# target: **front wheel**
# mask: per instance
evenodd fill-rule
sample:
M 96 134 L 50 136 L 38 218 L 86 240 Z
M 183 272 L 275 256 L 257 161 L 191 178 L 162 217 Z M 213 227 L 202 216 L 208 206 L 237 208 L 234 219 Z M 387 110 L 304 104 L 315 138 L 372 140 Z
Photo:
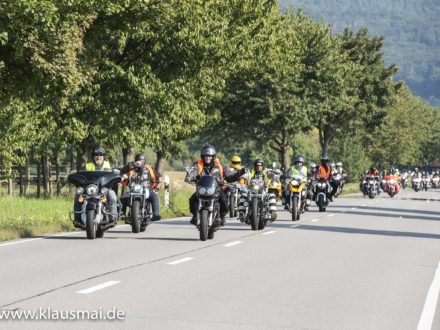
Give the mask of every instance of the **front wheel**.
M 200 240 L 202 241 L 206 241 L 208 237 L 208 233 L 209 229 L 208 220 L 209 215 L 208 210 L 204 210 L 206 209 L 200 211 L 200 223 L 199 227 L 200 231 Z
M 131 220 L 132 232 L 135 233 L 139 233 L 140 231 L 140 201 L 138 200 L 134 200 L 132 205 L 131 214 Z
M 324 212 L 326 209 L 324 200 L 324 196 L 321 194 L 320 196 L 319 194 L 318 200 L 318 204 L 319 210 L 320 212 Z
M 229 207 L 229 212 L 230 218 L 234 218 L 235 217 L 236 209 L 235 211 L 236 201 L 236 196 L 232 195 L 230 196 Z
M 293 196 L 292 199 L 291 207 L 292 213 L 292 221 L 300 220 L 299 219 L 298 200 L 299 199 L 295 196 Z
M 253 198 L 252 200 L 252 204 L 251 221 L 251 226 L 254 231 L 258 229 L 259 220 L 258 211 L 258 200 L 257 198 Z
M 87 210 L 86 226 L 86 230 L 87 238 L 90 239 L 95 239 L 96 237 L 96 232 L 97 230 L 95 220 L 95 211 L 94 209 L 92 210 Z

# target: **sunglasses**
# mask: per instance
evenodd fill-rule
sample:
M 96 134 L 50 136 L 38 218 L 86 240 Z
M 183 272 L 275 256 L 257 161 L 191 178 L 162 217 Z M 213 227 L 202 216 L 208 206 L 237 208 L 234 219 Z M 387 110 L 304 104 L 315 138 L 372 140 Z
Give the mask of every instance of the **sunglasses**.
M 233 165 L 237 165 L 241 164 L 241 162 L 232 162 Z
M 96 154 L 93 156 L 98 157 L 102 156 L 102 157 L 106 155 L 103 154 Z

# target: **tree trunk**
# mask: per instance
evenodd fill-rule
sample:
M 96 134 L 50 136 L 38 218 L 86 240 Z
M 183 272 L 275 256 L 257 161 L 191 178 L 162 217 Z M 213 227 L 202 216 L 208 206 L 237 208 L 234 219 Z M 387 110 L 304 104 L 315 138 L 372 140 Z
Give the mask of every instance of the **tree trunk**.
M 26 195 L 30 185 L 31 179 L 30 162 L 29 157 L 26 158 L 25 175 L 25 179 L 24 192 L 25 197 Z
M 7 180 L 8 184 L 8 196 L 12 197 L 13 195 L 13 188 L 12 171 L 12 167 L 10 167 L 8 171 L 8 176 Z
M 133 162 L 135 157 L 135 148 L 130 146 L 130 147 L 122 149 L 123 157 L 123 165 L 125 165 L 130 162 Z
M 48 169 L 48 158 L 46 154 L 43 154 L 41 157 L 41 168 L 43 183 L 44 196 L 46 197 L 49 196 L 50 192 L 49 184 Z
M 290 161 L 289 152 L 290 146 L 287 144 L 285 144 L 281 146 L 280 153 L 282 161 L 282 165 L 281 170 L 284 172 L 288 171 L 290 167 Z
M 19 185 L 20 195 L 21 197 L 24 196 L 24 175 L 25 169 L 24 171 L 24 166 L 20 165 L 19 165 Z
M 87 137 L 82 141 L 81 142 L 77 148 L 77 157 L 76 170 L 78 171 L 85 168 L 89 154 L 91 153 L 91 149 L 93 144 L 93 140 L 91 137 Z
M 40 198 L 41 196 L 41 172 L 40 167 L 41 169 L 41 164 L 38 160 L 37 165 L 37 198 Z
M 75 170 L 75 159 L 74 150 L 75 150 L 74 146 L 70 146 L 67 151 L 69 159 L 70 167 L 69 169 L 69 173 Z M 69 184 L 69 192 L 71 195 L 74 191 L 74 186 L 75 185 Z
M 163 174 L 163 169 L 165 161 L 164 154 L 162 151 L 156 151 L 156 161 L 155 168 L 158 173 Z
M 61 192 L 61 186 L 62 188 L 61 182 L 61 178 L 60 174 L 61 170 L 60 165 L 60 160 L 59 153 L 57 150 L 56 155 L 56 192 L 57 196 L 60 196 Z

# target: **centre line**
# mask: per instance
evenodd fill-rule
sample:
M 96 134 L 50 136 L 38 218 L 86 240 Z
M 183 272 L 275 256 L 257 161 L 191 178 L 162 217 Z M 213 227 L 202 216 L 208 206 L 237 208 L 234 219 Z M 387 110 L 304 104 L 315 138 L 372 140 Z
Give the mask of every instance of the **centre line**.
M 440 262 L 439 262 L 432 282 L 428 292 L 424 306 L 418 325 L 417 330 L 431 330 L 433 321 L 435 315 L 436 307 L 440 290 Z
M 187 257 L 182 259 L 180 259 L 172 262 L 166 263 L 169 265 L 175 265 L 185 262 L 195 259 L 191 257 Z
M 90 288 L 79 291 L 76 293 L 84 294 L 88 294 L 105 288 L 116 284 L 120 283 L 120 281 L 109 281 L 98 285 L 94 286 Z
M 275 233 L 277 231 L 270 231 L 262 233 L 262 235 L 267 235 Z
M 237 245 L 243 242 L 241 241 L 236 241 L 223 245 L 225 247 L 229 247 Z

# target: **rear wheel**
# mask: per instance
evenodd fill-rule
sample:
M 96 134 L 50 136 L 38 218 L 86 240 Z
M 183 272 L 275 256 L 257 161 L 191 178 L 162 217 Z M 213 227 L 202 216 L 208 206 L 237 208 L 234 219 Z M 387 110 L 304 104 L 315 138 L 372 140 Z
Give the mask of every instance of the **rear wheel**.
M 254 231 L 258 229 L 259 222 L 258 209 L 258 197 L 257 199 L 256 197 L 252 199 L 252 205 L 251 222 L 251 226 Z
M 209 228 L 208 223 L 208 219 L 209 213 L 208 215 L 208 210 L 202 210 L 200 213 L 200 226 L 199 224 L 200 230 L 200 240 L 202 241 L 206 241 L 208 237 L 208 232 Z
M 132 232 L 135 233 L 139 233 L 140 231 L 140 201 L 138 200 L 134 200 L 132 205 L 131 212 L 131 220 Z
M 95 239 L 96 237 L 96 232 L 97 230 L 95 220 L 95 211 L 94 209 L 92 210 L 87 210 L 86 226 L 86 230 L 87 238 L 90 239 Z

